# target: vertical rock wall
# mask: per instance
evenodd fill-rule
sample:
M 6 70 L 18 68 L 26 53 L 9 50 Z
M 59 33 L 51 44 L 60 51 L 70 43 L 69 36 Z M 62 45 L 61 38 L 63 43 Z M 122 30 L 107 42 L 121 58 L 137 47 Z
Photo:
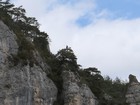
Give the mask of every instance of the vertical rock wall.
M 18 51 L 18 46 L 16 42 L 17 39 L 15 34 L 11 31 L 9 29 L 1 20 L 0 22 L 0 68 L 1 68 L 5 65 L 6 65 L 8 61 L 7 58 L 9 56 L 12 54 L 16 54 Z
M 64 105 L 97 105 L 96 97 L 94 95 L 86 84 L 80 84 L 80 81 L 78 77 L 76 76 L 75 75 L 73 72 L 68 71 L 64 71 L 62 74 L 63 79 L 64 99 Z
M 0 105 L 53 105 L 53 103 L 56 99 L 57 94 L 57 90 L 55 86 L 52 81 L 48 78 L 47 78 L 45 73 L 37 66 L 31 67 L 27 65 L 28 66 L 21 67 L 20 65 L 16 67 L 11 68 L 13 69 L 7 68 L 3 71 L 3 73 L 0 77 L 0 90 L 1 88 L 0 95 Z
M 126 95 L 126 102 L 130 104 L 131 105 L 140 105 L 140 84 L 134 75 L 129 75 L 129 84 Z
M 12 55 L 16 55 L 18 51 L 18 45 L 16 41 L 17 39 L 15 34 L 11 31 L 9 29 L 1 20 L 0 23 L 0 105 L 53 105 L 53 103 L 56 99 L 57 93 L 57 89 L 53 82 L 47 77 L 45 72 L 43 71 L 42 67 L 46 67 L 43 63 L 39 66 L 33 65 L 35 66 L 31 67 L 28 65 L 24 66 L 20 64 L 16 66 L 9 66 L 9 61 L 8 57 Z M 40 58 L 36 56 L 36 59 L 38 60 L 42 59 Z

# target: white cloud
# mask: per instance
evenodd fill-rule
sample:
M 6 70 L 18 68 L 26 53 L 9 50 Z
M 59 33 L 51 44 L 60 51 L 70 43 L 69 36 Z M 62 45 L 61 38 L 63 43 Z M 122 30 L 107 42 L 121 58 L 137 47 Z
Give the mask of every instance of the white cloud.
M 113 77 L 117 76 L 126 79 L 130 73 L 137 75 L 139 71 L 140 67 L 139 63 L 140 61 L 140 40 L 139 42 L 140 36 L 140 29 L 139 31 L 140 23 L 140 19 L 127 20 L 121 19 L 112 20 L 108 20 L 105 18 L 108 13 L 108 12 L 104 10 L 97 14 L 94 13 L 94 9 L 96 8 L 96 4 L 91 0 L 86 0 L 88 1 L 83 0 L 79 2 L 72 6 L 72 5 L 67 4 L 63 5 L 63 4 L 57 2 L 57 0 L 42 0 L 38 1 L 28 0 L 17 0 L 15 3 L 18 5 L 23 5 L 26 9 L 29 15 L 37 17 L 37 18 L 41 24 L 42 24 L 41 29 L 46 31 L 49 34 L 52 41 L 50 46 L 51 46 L 52 51 L 56 53 L 59 49 L 63 48 L 67 45 L 71 46 L 75 53 L 78 58 L 78 62 L 85 67 L 92 66 L 94 66 L 100 69 L 104 75 L 109 75 Z M 92 12 L 92 16 L 88 18 L 92 18 L 94 22 L 89 25 L 85 27 L 80 27 L 74 22 L 81 16 L 82 16 L 88 12 L 88 11 Z M 95 23 L 94 19 L 96 19 Z M 100 17 L 100 19 L 97 18 Z
M 103 73 L 104 74 L 108 74 L 113 76 L 119 76 L 123 78 L 126 78 L 130 73 L 135 74 L 137 74 L 140 68 L 139 64 L 140 60 L 140 54 L 139 56 L 140 51 L 139 49 L 140 43 L 139 41 L 140 37 L 139 32 L 140 34 L 139 26 L 140 28 L 140 19 L 136 20 L 129 20 L 131 21 L 123 20 L 108 21 L 106 20 L 99 20 L 96 24 L 92 25 L 92 24 L 89 26 L 83 29 L 82 30 L 79 34 L 75 36 L 73 43 L 73 47 L 75 50 L 78 56 L 79 62 L 85 66 L 95 66 L 99 68 Z

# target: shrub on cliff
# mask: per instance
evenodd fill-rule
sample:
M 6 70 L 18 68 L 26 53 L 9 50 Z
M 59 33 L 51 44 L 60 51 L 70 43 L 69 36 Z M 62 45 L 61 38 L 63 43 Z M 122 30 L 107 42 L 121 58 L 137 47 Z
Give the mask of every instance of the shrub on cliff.
M 57 54 L 56 55 L 56 59 L 59 59 L 57 60 L 61 63 L 59 64 L 64 68 L 62 69 L 73 71 L 74 72 L 78 70 L 79 66 L 77 63 L 77 59 L 73 51 L 70 47 L 66 46 L 66 48 L 59 50 Z

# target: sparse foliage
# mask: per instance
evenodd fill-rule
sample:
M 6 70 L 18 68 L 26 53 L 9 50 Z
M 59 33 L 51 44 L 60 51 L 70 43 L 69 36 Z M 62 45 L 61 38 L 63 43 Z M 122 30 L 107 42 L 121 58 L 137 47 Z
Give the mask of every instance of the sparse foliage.
M 67 47 L 59 51 L 58 52 L 56 55 L 56 59 L 58 59 L 58 61 L 59 61 L 61 65 L 65 67 L 66 68 L 64 69 L 69 68 L 69 70 L 73 71 L 77 71 L 79 67 L 79 65 L 77 63 L 77 59 L 73 51 L 70 47 L 66 46 Z

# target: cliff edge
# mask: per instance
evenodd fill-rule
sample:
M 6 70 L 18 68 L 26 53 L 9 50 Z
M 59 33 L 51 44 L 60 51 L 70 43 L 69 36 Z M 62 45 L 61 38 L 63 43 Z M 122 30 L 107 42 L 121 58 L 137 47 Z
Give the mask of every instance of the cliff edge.
M 140 84 L 137 79 L 136 76 L 135 76 L 131 74 L 129 76 L 129 83 L 126 95 L 126 102 L 131 105 L 140 105 Z
M 37 63 L 34 62 L 31 66 L 30 64 L 31 60 L 30 62 L 27 58 L 25 63 L 24 61 L 23 63 L 24 59 L 15 61 L 18 63 L 14 64 L 16 56 L 19 56 L 19 51 L 21 54 L 21 50 L 20 47 L 18 43 L 20 43 L 20 39 L 17 43 L 18 38 L 14 33 L 14 32 L 9 29 L 1 20 L 0 23 L 0 90 L 1 88 L 0 95 L 0 105 L 54 105 L 54 102 L 58 105 L 57 101 L 57 92 L 58 90 L 56 86 L 51 79 L 47 77 L 47 73 L 51 72 L 50 71 L 50 67 L 44 62 L 42 58 L 39 54 L 37 50 L 34 49 L 32 55 L 33 53 L 32 57 Z M 64 71 L 62 74 L 63 82 L 63 90 L 62 88 L 63 93 L 62 100 L 64 101 L 64 105 L 97 105 L 96 97 L 94 95 L 86 84 L 83 84 L 79 85 L 80 80 L 78 78 L 73 72 L 68 71 Z
M 15 66 L 11 65 L 11 61 L 8 59 L 12 58 L 12 55 L 17 55 L 19 48 L 18 44 L 17 43 L 17 38 L 15 34 L 1 21 L 0 22 L 0 91 L 0 105 L 53 105 L 53 103 L 56 99 L 57 93 L 57 89 L 55 85 L 52 81 L 52 80 L 47 77 L 45 72 L 43 71 L 42 67 L 34 64 L 34 66 L 29 66 L 29 64 L 25 65 L 19 64 Z M 36 55 L 35 57 L 37 61 L 39 57 L 39 56 Z M 46 70 L 48 69 L 46 68 L 45 68 Z M 43 66 L 46 67 L 48 66 Z

